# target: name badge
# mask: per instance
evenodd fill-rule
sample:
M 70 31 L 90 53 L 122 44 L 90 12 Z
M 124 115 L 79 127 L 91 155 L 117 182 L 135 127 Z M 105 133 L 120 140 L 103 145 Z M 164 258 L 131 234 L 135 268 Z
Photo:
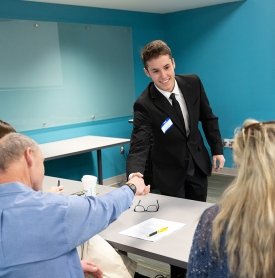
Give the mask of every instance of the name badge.
M 162 123 L 161 128 L 161 129 L 164 134 L 168 131 L 166 130 L 169 130 L 173 124 L 172 120 L 169 118 L 168 118 Z

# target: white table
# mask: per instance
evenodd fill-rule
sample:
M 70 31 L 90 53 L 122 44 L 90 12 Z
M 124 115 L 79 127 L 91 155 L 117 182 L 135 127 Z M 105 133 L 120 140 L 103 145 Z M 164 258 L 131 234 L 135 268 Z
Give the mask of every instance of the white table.
M 100 233 L 102 237 L 110 243 L 114 248 L 170 264 L 185 268 L 187 267 L 188 260 L 193 237 L 196 226 L 200 216 L 205 209 L 213 205 L 212 203 L 207 203 L 189 200 L 150 193 L 145 196 L 135 196 L 134 202 L 130 209 L 124 212 L 119 218 Z M 173 221 L 181 222 L 187 224 L 183 228 L 155 242 L 151 242 L 118 234 L 123 230 L 152 217 Z M 156 200 L 158 200 L 160 207 L 158 212 L 143 212 L 139 213 L 133 211 L 134 207 L 140 199 L 143 205 L 156 204 Z M 82 190 L 82 186 L 80 182 L 61 179 L 61 183 L 65 188 L 65 193 L 70 194 Z M 44 184 L 48 186 L 56 185 L 59 178 L 45 177 Z M 115 188 L 99 185 L 97 189 L 100 195 L 106 193 Z
M 40 144 L 40 147 L 44 156 L 45 161 L 84 153 L 93 151 L 97 150 L 97 156 L 98 178 L 99 184 L 103 184 L 102 158 L 101 150 L 105 148 L 121 145 L 128 144 L 130 141 L 130 139 L 120 138 L 107 137 L 97 136 L 85 136 L 64 140 L 56 141 L 48 143 Z
M 132 207 L 114 222 L 105 230 L 100 235 L 114 247 L 120 250 L 132 253 L 184 268 L 187 268 L 188 259 L 192 243 L 193 236 L 200 216 L 205 209 L 213 205 L 213 204 L 160 195 L 156 194 L 150 194 L 142 197 L 136 196 Z M 152 217 L 167 220 L 180 222 L 186 224 L 186 226 L 155 242 L 150 242 L 118 234 L 123 230 L 128 228 Z M 134 207 L 138 202 L 140 199 L 142 204 L 155 204 L 157 199 L 158 200 L 160 207 L 158 212 L 143 212 L 139 213 L 134 211 Z

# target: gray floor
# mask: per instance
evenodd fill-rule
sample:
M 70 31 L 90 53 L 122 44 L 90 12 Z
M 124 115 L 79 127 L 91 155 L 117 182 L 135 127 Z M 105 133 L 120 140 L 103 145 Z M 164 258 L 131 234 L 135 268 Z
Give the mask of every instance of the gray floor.
M 234 177 L 225 175 L 221 175 L 213 174 L 208 180 L 208 191 L 207 202 L 216 203 L 219 199 L 219 198 L 231 182 L 232 181 Z
M 138 262 L 138 267 L 137 271 L 142 274 L 147 276 L 151 278 L 154 278 L 157 274 L 161 274 L 165 277 L 170 277 L 170 266 L 167 264 L 146 258 L 132 254 L 128 255 L 133 259 Z M 233 179 L 234 178 L 230 176 L 220 175 L 213 175 L 209 178 L 208 193 L 207 202 L 209 202 L 216 203 L 223 192 L 227 187 Z

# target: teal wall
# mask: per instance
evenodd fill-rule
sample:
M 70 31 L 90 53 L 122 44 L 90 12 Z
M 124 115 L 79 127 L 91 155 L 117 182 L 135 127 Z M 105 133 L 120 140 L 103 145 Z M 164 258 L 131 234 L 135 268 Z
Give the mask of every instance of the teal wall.
M 161 16 L 157 14 L 131 12 L 92 8 L 72 6 L 59 5 L 11 0 L 1 0 L 0 18 L 11 19 L 23 19 L 44 21 L 63 22 L 94 24 L 118 26 L 126 26 L 132 29 L 135 94 L 136 96 L 145 86 L 148 80 L 143 76 L 142 67 L 139 58 L 139 54 L 140 50 L 145 43 L 156 38 L 163 38 L 163 32 L 161 26 Z M 29 131 L 23 132 L 30 136 L 40 143 L 86 135 L 96 135 L 129 138 L 132 126 L 127 122 L 130 117 L 123 117 L 110 120 L 98 121 L 82 124 L 77 124 Z M 46 170 L 46 174 L 79 180 L 83 175 L 88 173 L 97 174 L 96 159 L 95 153 L 92 153 L 45 162 Z M 119 147 L 115 147 L 102 151 L 103 167 L 103 175 L 104 179 L 125 173 L 125 158 L 120 154 Z M 29 107 L 23 108 L 31 110 L 34 103 L 30 103 Z M 5 118 L 4 120 L 8 121 L 12 124 L 10 120 Z M 2 120 L 1 112 L 0 108 L 0 117 Z M 132 97 L 134 102 L 135 96 Z
M 214 112 L 219 116 L 221 131 L 223 138 L 232 138 L 234 129 L 242 124 L 246 118 L 254 118 L 260 120 L 268 120 L 275 119 L 274 105 L 275 99 L 275 0 L 248 0 L 224 5 L 220 5 L 165 15 L 165 28 L 166 40 L 170 44 L 175 56 L 176 64 L 176 72 L 181 73 L 196 73 L 201 77 Z M 225 149 L 227 168 L 232 166 L 231 150 Z
M 18 0 L 1 0 L 0 18 L 23 19 L 60 22 L 81 23 L 121 26 L 128 26 L 132 28 L 133 52 L 136 94 L 139 94 L 146 84 L 147 80 L 144 76 L 139 56 L 140 51 L 144 45 L 151 40 L 164 37 L 162 15 L 158 14 L 133 12 L 94 8 L 63 5 L 29 2 Z
M 176 73 L 196 73 L 201 77 L 214 111 L 219 116 L 221 130 L 223 138 L 231 138 L 235 128 L 241 124 L 245 118 L 251 117 L 261 120 L 274 119 L 275 87 L 275 2 L 271 0 L 250 0 L 163 15 L 69 6 L 1 0 L 0 18 L 26 19 L 65 22 L 84 23 L 123 26 L 128 26 L 132 28 L 135 93 L 136 98 L 146 86 L 148 79 L 144 76 L 139 56 L 139 52 L 143 45 L 149 41 L 157 38 L 165 39 L 172 48 L 176 62 Z M 126 117 L 105 121 L 94 122 L 49 129 L 35 130 L 27 133 L 39 142 L 45 142 L 88 134 L 124 137 L 130 137 L 131 128 Z M 59 160 L 46 163 L 47 174 L 53 174 L 78 179 L 85 173 L 91 169 L 95 172 L 95 156 L 88 154 L 82 156 Z M 119 153 L 118 148 L 103 151 L 103 159 L 104 179 L 125 172 L 125 160 Z M 231 151 L 226 149 L 226 167 L 232 167 Z
M 52 128 L 29 131 L 24 132 L 24 133 L 40 143 L 45 143 L 58 140 L 67 139 L 74 137 L 90 135 L 115 137 L 122 138 L 129 138 L 132 126 L 128 122 L 129 117 L 123 117 L 121 118 L 117 118 L 110 120 L 105 120 L 87 123 L 63 126 L 64 127 L 56 127 Z M 64 158 L 47 161 L 45 163 L 46 174 L 49 175 L 61 177 L 78 180 L 85 174 L 92 174 L 97 176 L 97 167 L 96 152 L 88 153 Z M 105 179 L 114 176 L 125 173 L 125 156 L 120 154 L 120 146 L 117 146 L 102 150 L 103 170 L 103 175 Z M 127 154 L 129 147 L 128 144 L 124 146 Z

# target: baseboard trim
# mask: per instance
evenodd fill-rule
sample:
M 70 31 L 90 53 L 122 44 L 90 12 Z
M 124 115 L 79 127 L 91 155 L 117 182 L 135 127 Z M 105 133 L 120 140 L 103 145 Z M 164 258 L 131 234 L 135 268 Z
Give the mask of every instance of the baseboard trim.
M 236 176 L 237 174 L 237 169 L 235 168 L 224 167 L 224 168 L 216 172 L 217 171 L 212 171 L 212 175 L 216 175 L 231 176 Z
M 109 186 L 115 186 L 120 184 L 126 181 L 126 173 L 116 176 L 114 176 L 110 178 L 106 179 L 103 180 L 103 184 Z
M 111 177 L 103 180 L 103 184 L 109 186 L 115 186 L 122 183 L 126 181 L 126 173 L 123 173 L 123 174 Z M 229 176 L 233 176 L 234 178 L 237 174 L 237 169 L 235 168 L 224 167 L 224 168 L 218 171 L 219 172 L 213 171 L 212 170 L 212 175 Z

